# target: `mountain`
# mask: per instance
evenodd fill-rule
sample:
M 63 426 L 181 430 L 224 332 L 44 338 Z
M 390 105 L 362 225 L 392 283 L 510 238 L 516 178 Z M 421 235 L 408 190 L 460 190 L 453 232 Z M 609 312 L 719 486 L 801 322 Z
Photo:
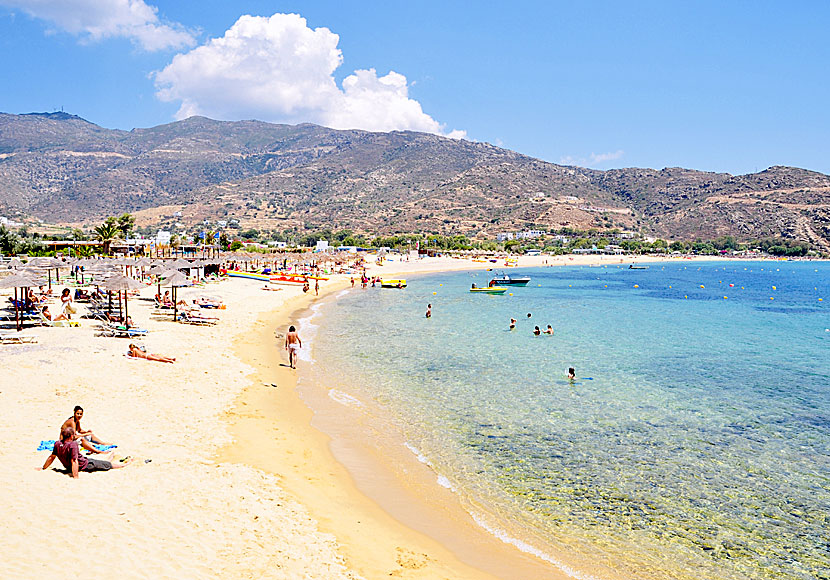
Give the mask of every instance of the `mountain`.
M 657 170 L 632 168 L 603 171 L 553 164 L 487 144 L 411 132 L 374 133 L 354 130 L 340 131 L 309 124 L 291 126 L 252 121 L 224 122 L 198 117 L 146 129 L 109 130 L 67 113 L 18 115 L 0 114 L 0 215 L 32 215 L 48 222 L 91 223 L 110 215 L 133 211 L 146 223 L 181 209 L 184 221 L 237 218 L 243 226 L 270 229 L 330 227 L 387 233 L 418 231 L 490 236 L 498 232 L 534 227 L 623 228 L 669 238 L 712 238 L 729 234 L 743 240 L 771 236 L 803 240 L 830 251 L 830 176 L 792 167 L 772 167 L 759 173 L 737 176 L 678 168 Z

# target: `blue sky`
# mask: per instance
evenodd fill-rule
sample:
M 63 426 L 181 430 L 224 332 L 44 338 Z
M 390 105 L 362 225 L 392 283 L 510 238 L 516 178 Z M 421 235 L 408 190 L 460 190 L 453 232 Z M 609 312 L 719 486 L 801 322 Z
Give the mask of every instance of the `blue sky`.
M 222 119 L 257 118 L 274 122 L 314 122 L 339 128 L 412 129 L 488 142 L 556 163 L 569 163 L 599 168 L 676 166 L 743 174 L 775 165 L 791 165 L 830 173 L 830 41 L 830 2 L 475 2 L 318 2 L 98 0 L 0 0 L 0 111 L 14 113 L 63 109 L 106 127 L 126 129 L 159 125 L 194 113 Z

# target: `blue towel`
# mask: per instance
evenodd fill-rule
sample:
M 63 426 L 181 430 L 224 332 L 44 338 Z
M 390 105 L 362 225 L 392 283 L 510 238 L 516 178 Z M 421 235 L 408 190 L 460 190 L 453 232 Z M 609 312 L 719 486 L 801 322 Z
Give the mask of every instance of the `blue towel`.
M 37 451 L 52 451 L 56 442 L 55 440 L 44 440 L 40 442 Z M 93 447 L 100 451 L 107 451 L 112 449 L 117 448 L 117 445 L 101 445 L 93 443 Z

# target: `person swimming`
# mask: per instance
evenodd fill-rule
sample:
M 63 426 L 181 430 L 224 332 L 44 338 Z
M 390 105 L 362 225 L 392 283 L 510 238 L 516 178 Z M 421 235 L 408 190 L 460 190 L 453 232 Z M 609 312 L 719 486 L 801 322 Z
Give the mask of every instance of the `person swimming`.
M 509 330 L 514 330 L 516 326 L 516 320 L 515 318 L 511 318 L 510 321 Z
M 535 336 L 539 336 L 541 333 L 539 326 L 535 326 L 534 329 L 533 333 Z
M 575 371 L 574 367 L 570 367 L 568 370 L 568 373 L 567 378 L 571 381 L 575 380 Z
M 554 334 L 554 332 L 551 325 L 548 325 L 546 329 L 543 331 L 541 331 L 545 334 L 552 335 Z

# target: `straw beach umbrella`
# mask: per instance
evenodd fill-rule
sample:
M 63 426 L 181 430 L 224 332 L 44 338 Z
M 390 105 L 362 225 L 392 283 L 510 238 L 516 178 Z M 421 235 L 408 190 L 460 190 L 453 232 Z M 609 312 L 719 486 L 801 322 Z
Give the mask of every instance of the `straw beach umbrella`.
M 160 284 L 160 286 L 171 286 L 173 295 L 172 299 L 174 304 L 173 321 L 177 320 L 177 310 L 176 289 L 179 287 L 191 286 L 191 283 L 185 275 L 177 271 L 173 271 L 170 275 L 165 277 Z
M 18 331 L 22 330 L 22 321 L 19 315 L 19 311 L 18 288 L 28 288 L 36 285 L 36 281 L 30 277 L 23 274 L 14 274 L 0 280 L 0 289 L 14 288 L 15 296 L 14 300 L 15 314 L 15 323 Z
M 128 291 L 141 289 L 145 286 L 135 279 L 121 275 L 117 275 L 107 278 L 100 286 L 109 291 L 115 291 L 119 292 L 119 305 L 120 303 L 120 295 L 123 290 L 124 294 L 124 315 L 123 319 L 126 327 L 129 328 L 127 321 L 128 316 L 127 301 L 127 295 Z

